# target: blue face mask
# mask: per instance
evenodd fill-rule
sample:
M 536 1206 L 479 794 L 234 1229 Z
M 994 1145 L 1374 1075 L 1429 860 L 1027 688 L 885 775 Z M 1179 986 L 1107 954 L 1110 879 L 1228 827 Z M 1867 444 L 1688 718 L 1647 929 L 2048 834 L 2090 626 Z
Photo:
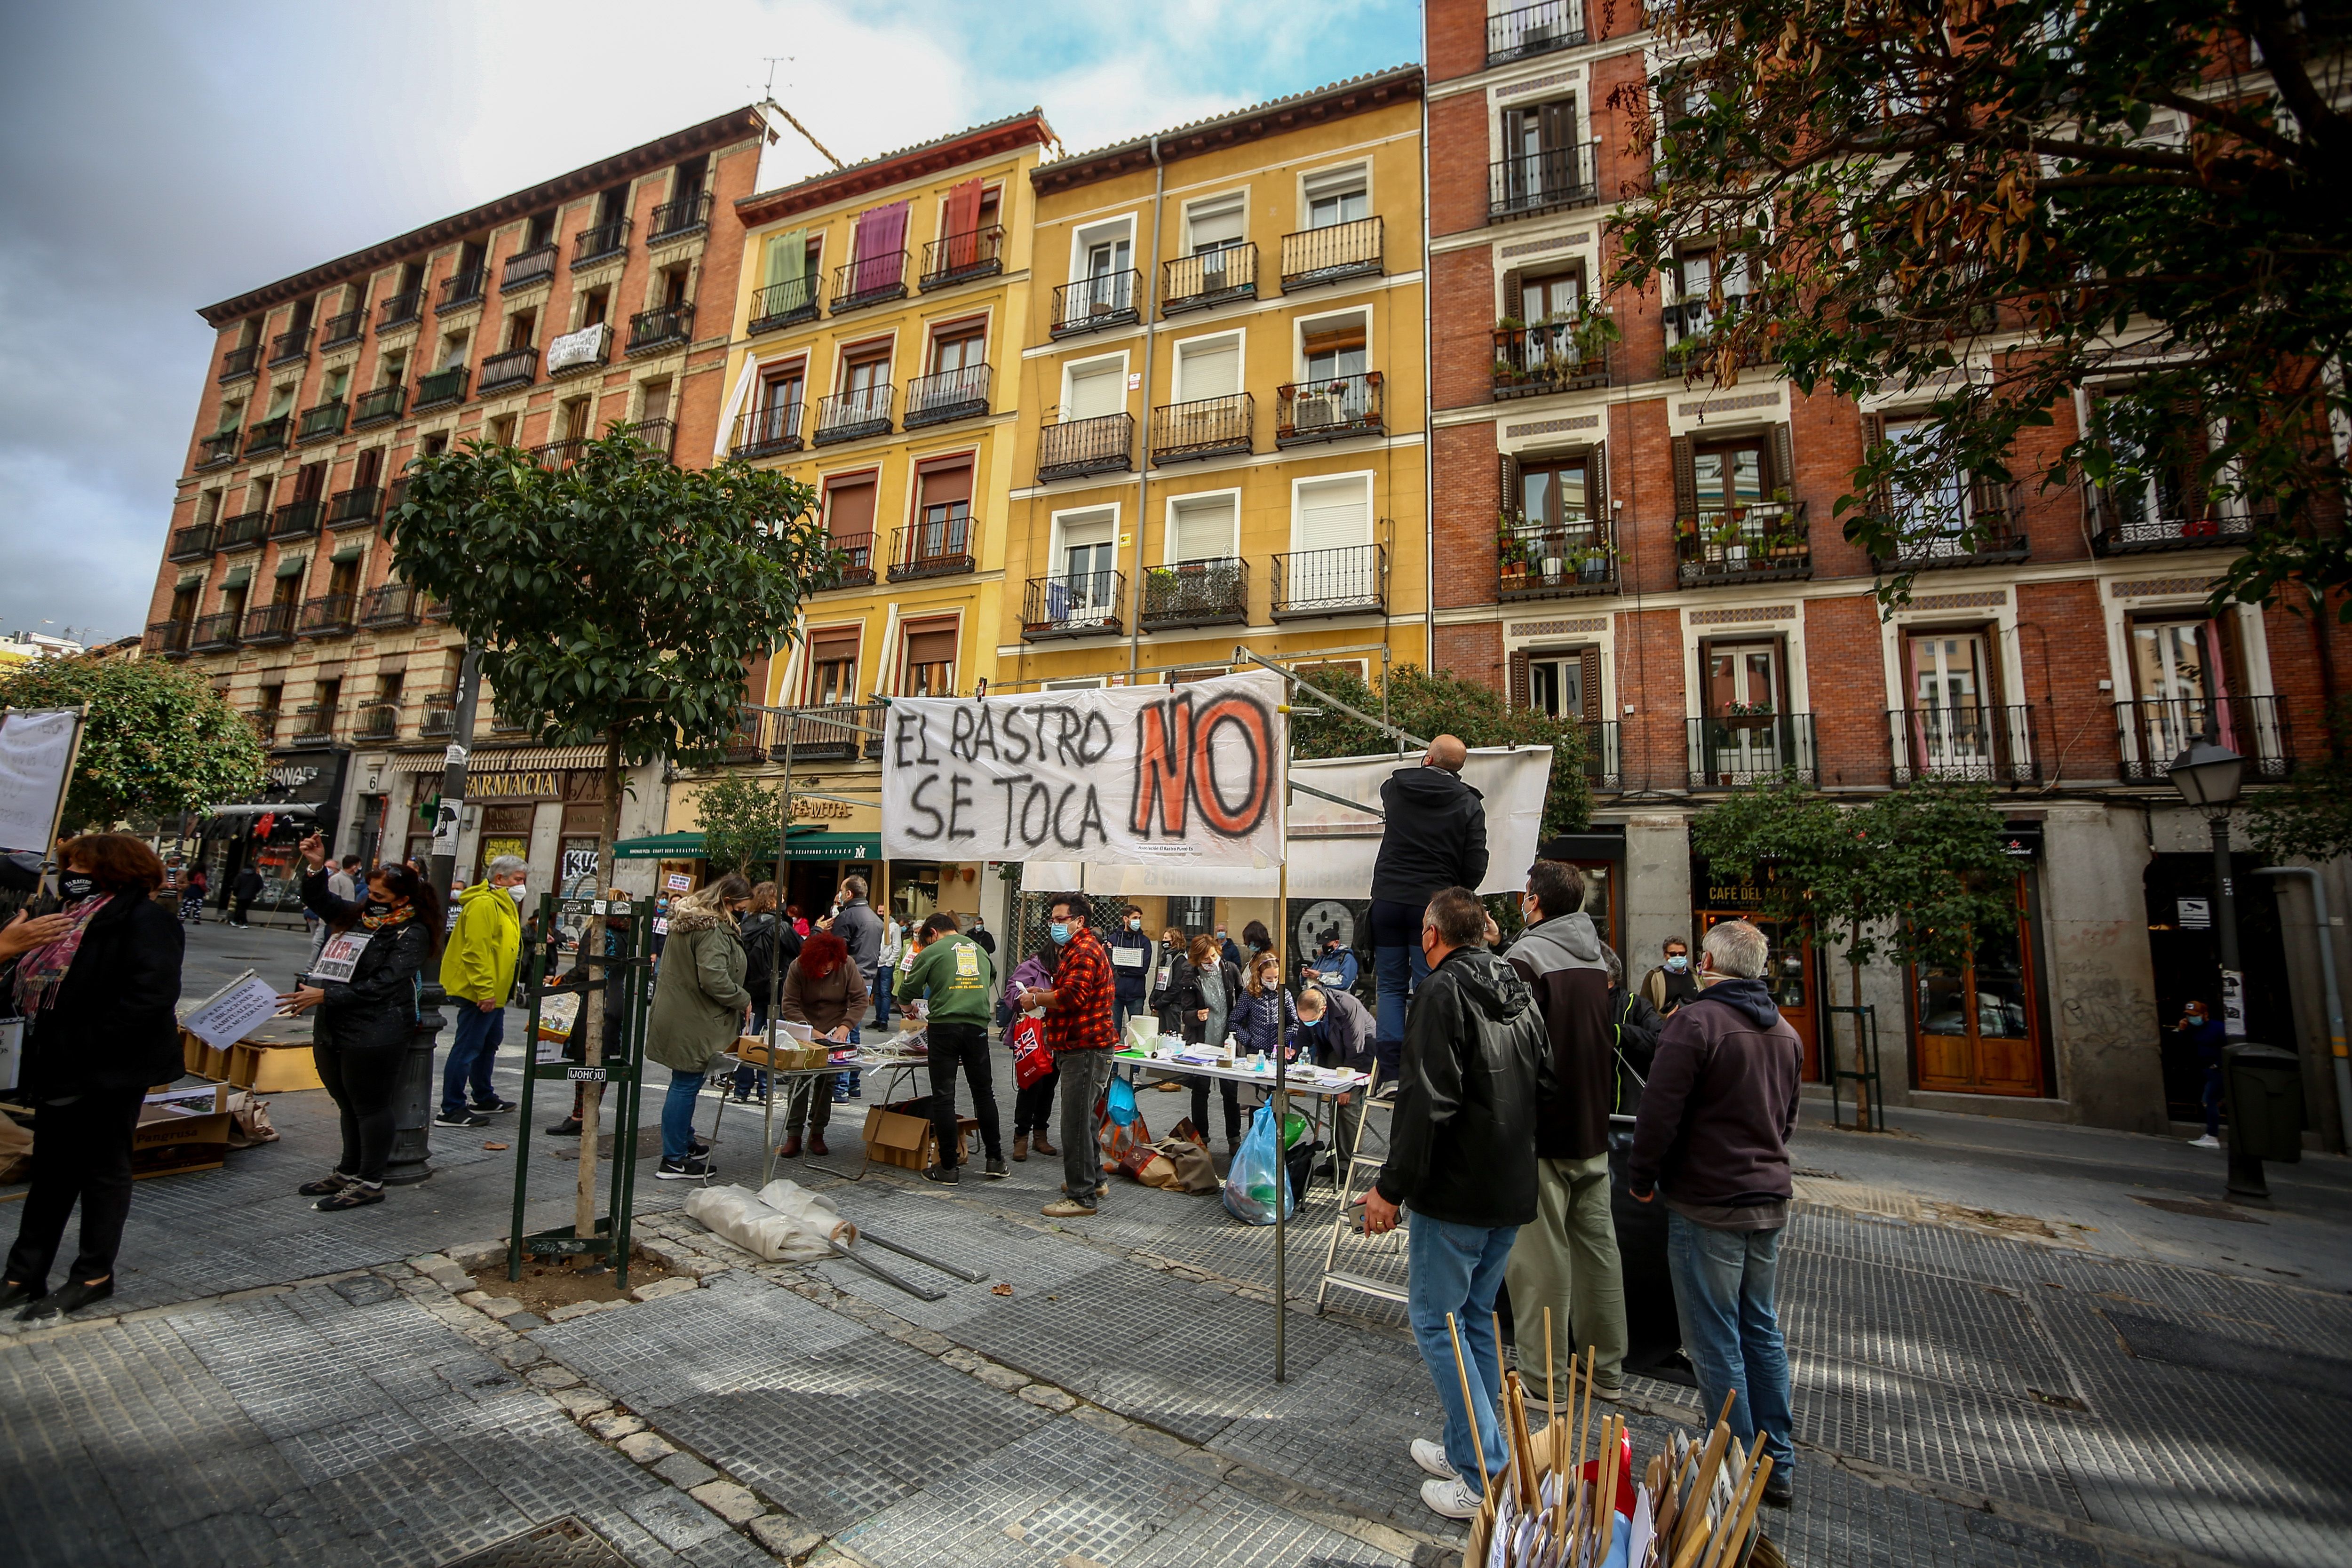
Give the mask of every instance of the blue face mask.
M 1055 921 L 1049 925 L 1048 933 L 1051 940 L 1057 945 L 1066 944 L 1072 936 L 1071 927 L 1066 922 Z
M 1685 955 L 1677 954 L 1669 956 L 1664 961 L 1664 967 L 1670 972 L 1677 973 L 1686 972 L 1690 963 Z

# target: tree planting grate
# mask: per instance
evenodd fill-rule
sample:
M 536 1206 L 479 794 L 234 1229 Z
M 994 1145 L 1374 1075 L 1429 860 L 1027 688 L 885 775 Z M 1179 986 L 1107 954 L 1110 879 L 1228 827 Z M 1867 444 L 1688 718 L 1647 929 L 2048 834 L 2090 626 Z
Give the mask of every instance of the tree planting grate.
M 579 1521 L 567 1515 L 446 1564 L 444 1568 L 626 1568 L 626 1559 Z

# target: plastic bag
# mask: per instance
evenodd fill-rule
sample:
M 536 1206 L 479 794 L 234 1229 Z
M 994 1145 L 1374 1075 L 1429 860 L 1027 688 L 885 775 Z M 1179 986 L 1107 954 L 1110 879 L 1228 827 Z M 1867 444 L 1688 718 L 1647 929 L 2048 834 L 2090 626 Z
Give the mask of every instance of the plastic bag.
M 1106 1095 L 1107 1113 L 1112 1121 L 1123 1128 L 1134 1122 L 1139 1113 L 1132 1081 L 1127 1078 L 1115 1076 L 1110 1079 Z
M 1275 1203 L 1281 1202 L 1286 1217 L 1294 1209 L 1293 1197 L 1282 1177 L 1283 1161 L 1276 1148 L 1276 1127 L 1271 1107 L 1259 1107 L 1253 1114 L 1251 1127 L 1232 1159 L 1223 1190 L 1223 1202 L 1229 1212 L 1244 1223 L 1256 1226 L 1270 1225 L 1276 1222 Z
M 1045 1044 L 1042 1024 L 1035 1019 L 1024 1017 L 1012 1028 L 1010 1042 L 1013 1057 L 1016 1088 L 1027 1089 L 1054 1072 L 1056 1064 L 1052 1053 Z

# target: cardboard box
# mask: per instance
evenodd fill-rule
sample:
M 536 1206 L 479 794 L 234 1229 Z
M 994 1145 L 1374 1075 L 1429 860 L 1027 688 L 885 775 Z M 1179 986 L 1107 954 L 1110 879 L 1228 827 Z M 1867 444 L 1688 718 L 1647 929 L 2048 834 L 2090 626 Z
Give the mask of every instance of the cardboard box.
M 226 1079 L 230 1084 L 263 1094 L 300 1090 L 322 1087 L 310 1043 L 244 1041 L 229 1047 Z
M 227 1150 L 231 1118 L 226 1110 L 187 1114 L 168 1105 L 144 1105 L 133 1134 L 132 1162 L 134 1179 L 221 1167 Z
M 769 1044 L 755 1035 L 738 1037 L 735 1053 L 739 1060 L 747 1065 L 770 1067 L 783 1070 L 822 1068 L 827 1064 L 830 1053 L 825 1046 L 784 1045 L 774 1047 L 772 1061 Z
M 887 1106 L 869 1107 L 864 1131 L 869 1160 L 919 1172 L 937 1163 L 935 1130 L 931 1121 L 928 1096 Z M 979 1125 L 974 1118 L 958 1117 L 958 1139 L 962 1150 L 959 1163 L 968 1155 Z

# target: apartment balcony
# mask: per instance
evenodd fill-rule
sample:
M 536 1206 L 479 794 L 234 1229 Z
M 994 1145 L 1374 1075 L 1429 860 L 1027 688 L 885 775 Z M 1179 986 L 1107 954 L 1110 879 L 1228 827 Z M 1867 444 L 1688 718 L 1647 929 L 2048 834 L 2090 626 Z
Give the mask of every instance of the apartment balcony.
M 1194 561 L 1145 569 L 1139 623 L 1146 632 L 1224 625 L 1246 625 L 1248 618 L 1248 569 L 1246 560 L 1232 557 Z
M 295 438 L 302 444 L 334 438 L 342 435 L 350 405 L 342 400 L 316 405 L 301 413 Z
M 530 721 L 524 716 L 510 713 L 499 710 L 494 706 L 490 726 L 493 734 L 513 735 L 528 732 L 531 727 Z
M 487 282 L 487 268 L 477 267 L 455 274 L 442 282 L 436 314 L 446 314 L 479 304 L 484 298 Z
M 352 740 L 379 742 L 392 740 L 397 735 L 400 706 L 397 702 L 378 702 L 362 705 L 356 711 L 352 731 Z
M 1696 789 L 1737 789 L 1791 772 L 1806 782 L 1819 781 L 1813 715 L 1761 713 L 1687 719 L 1688 786 Z
M 2223 697 L 2216 701 L 2201 697 L 2127 700 L 2116 703 L 2123 779 L 2166 783 L 2168 770 L 2183 751 L 2211 731 L 2222 744 L 2245 758 L 2244 777 L 2252 782 L 2283 780 L 2294 772 L 2296 763 L 2286 710 L 2276 696 Z
M 659 243 L 688 236 L 707 228 L 713 198 L 708 192 L 696 192 L 654 207 L 649 226 L 649 243 Z
M 1133 470 L 1133 416 L 1124 412 L 1090 418 L 1044 425 L 1039 433 L 1036 479 L 1041 483 L 1063 479 Z
M 1384 613 L 1387 563 L 1384 546 L 1369 544 L 1275 555 L 1271 618 L 1277 621 L 1347 615 Z
M 740 458 L 757 458 L 795 452 L 803 449 L 805 404 L 798 399 L 748 410 L 738 416 L 730 455 Z
M 294 638 L 296 619 L 300 606 L 297 603 L 288 602 L 264 605 L 247 611 L 241 641 L 249 646 L 266 646 L 290 642 Z
M 759 730 L 769 761 L 782 763 L 789 756 L 795 765 L 804 762 L 845 761 L 880 757 L 887 708 L 877 702 L 819 704 L 761 710 Z
M 302 705 L 297 709 L 293 725 L 292 743 L 298 746 L 314 746 L 326 744 L 332 740 L 336 732 L 338 708 L 335 703 Z
M 384 520 L 387 525 L 404 504 L 411 480 L 406 475 L 394 480 L 387 489 L 383 512 Z
M 1496 330 L 1493 334 L 1492 398 L 1498 401 L 1604 386 L 1609 384 L 1605 346 L 1593 337 L 1579 342 L 1579 322 L 1566 321 Z
M 271 341 L 268 364 L 273 368 L 305 361 L 309 357 L 311 333 L 311 328 L 306 326 L 276 335 Z
M 247 432 L 244 454 L 248 457 L 285 449 L 289 443 L 293 421 L 290 416 L 280 416 L 254 424 Z
M 1948 517 L 1928 516 L 1931 502 L 1922 502 L 1911 514 L 1891 520 L 1901 531 L 1892 554 L 1872 556 L 1874 569 L 1879 573 L 1913 572 L 2013 563 L 2027 560 L 2030 551 L 2018 504 L 2018 484 L 1972 486 L 1964 511 L 1957 493 L 1943 500 Z
M 1134 323 L 1139 321 L 1140 273 L 1129 268 L 1087 278 L 1055 287 L 1049 336 L 1058 339 Z
M 1618 591 L 1618 555 L 1612 525 L 1608 520 L 1576 516 L 1555 522 L 1521 519 L 1498 527 L 1497 598 L 1504 601 L 1612 595 Z
M 677 428 L 675 420 L 663 417 L 642 420 L 620 428 L 617 433 L 627 436 L 642 449 L 667 458 L 674 453 Z
M 1381 275 L 1384 270 L 1384 220 L 1378 216 L 1286 235 L 1281 240 L 1281 287 L 1286 293 L 1303 288 L 1341 281 L 1350 278 Z
M 192 652 L 223 651 L 237 647 L 240 625 L 245 616 L 242 611 L 225 611 L 199 617 L 194 620 L 189 647 Z
M 1152 409 L 1150 430 L 1150 461 L 1155 465 L 1250 453 L 1253 449 L 1255 411 L 1253 395 L 1242 393 L 1161 406 Z
M 973 524 L 967 514 L 920 522 L 894 531 L 892 554 L 887 575 L 892 581 L 907 581 L 971 573 L 976 569 Z
M 330 350 L 360 341 L 364 331 L 367 314 L 365 307 L 362 306 L 329 318 L 323 324 L 320 344 L 321 350 Z
M 830 311 L 835 316 L 861 308 L 906 297 L 908 290 L 905 276 L 908 253 L 903 250 L 874 254 L 855 259 L 835 268 Z
M 551 341 L 546 355 L 546 371 L 551 380 L 603 368 L 608 363 L 615 331 L 609 322 L 596 322 L 572 332 L 559 335 Z
M 556 269 L 557 246 L 551 241 L 539 247 L 515 254 L 508 258 L 503 265 L 500 280 L 500 293 L 518 291 L 551 280 Z
M 452 690 L 427 695 L 423 701 L 419 730 L 420 736 L 430 738 L 447 737 L 456 733 L 457 693 Z
M 273 514 L 268 537 L 276 542 L 313 537 L 319 533 L 324 508 L 324 502 L 315 500 L 297 500 L 278 506 Z
M 230 429 L 202 438 L 195 468 L 200 470 L 226 466 L 236 461 L 244 437 L 242 430 Z
M 1276 446 L 1283 448 L 1384 434 L 1382 374 L 1378 371 L 1277 387 Z
M 822 274 L 807 272 L 804 276 L 759 289 L 753 293 L 746 332 L 756 335 L 817 320 L 820 313 L 824 293 Z
M 984 416 L 990 412 L 991 366 L 982 363 L 914 379 L 908 383 L 902 426 L 908 430 L 969 417 Z
M 876 580 L 874 563 L 875 534 L 869 532 L 833 536 L 829 542 L 840 560 L 833 578 L 820 585 L 825 587 L 870 587 Z
M 259 351 L 257 344 L 230 348 L 224 356 L 218 382 L 224 384 L 257 375 Z
M 1623 789 L 1621 726 L 1618 721 L 1583 721 L 1580 725 L 1585 744 L 1584 773 L 1591 786 L 1596 790 L 1616 792 Z
M 1715 363 L 1714 327 L 1736 315 L 1744 306 L 1746 295 L 1728 295 L 1720 310 L 1707 300 L 1687 300 L 1663 307 L 1662 315 L 1667 342 L 1662 363 L 1662 375 L 1687 379 L 1705 373 Z M 1761 345 L 1750 345 L 1740 353 L 1738 363 L 1743 368 L 1762 365 L 1772 357 Z
M 530 449 L 530 457 L 540 467 L 553 471 L 558 471 L 577 461 L 586 452 L 590 438 L 583 437 L 571 437 L 543 443 Z
M 220 524 L 215 548 L 225 552 L 258 546 L 268 535 L 270 512 L 266 505 L 226 518 Z
M 395 384 L 376 388 L 362 395 L 354 403 L 351 426 L 356 431 L 395 421 L 404 414 L 406 399 L 406 387 Z
M 194 623 L 185 619 L 167 619 L 148 624 L 142 639 L 142 650 L 148 654 L 169 658 L 183 657 L 190 650 Z
M 825 446 L 891 432 L 895 386 L 886 382 L 861 389 L 819 397 L 814 445 Z
M 1160 314 L 1163 318 L 1257 297 L 1257 247 L 1253 244 L 1241 244 L 1163 261 Z
M 625 217 L 586 228 L 576 237 L 571 265 L 573 269 L 588 266 L 626 251 L 631 219 Z
M 2188 509 L 2175 505 L 2160 510 L 2142 506 L 2128 515 L 2108 492 L 2093 490 L 2095 512 L 2091 542 L 2095 553 L 2111 556 L 2243 546 L 2269 516 L 2223 516 L 2208 510 L 2200 515 L 2188 515 Z
M 1123 574 L 1116 570 L 1031 579 L 1025 584 L 1021 634 L 1024 640 L 1033 642 L 1122 632 Z
M 415 626 L 419 620 L 420 596 L 413 587 L 404 584 L 388 583 L 368 592 L 362 598 L 358 614 L 358 625 L 373 629 Z
M 999 274 L 1003 272 L 1003 230 L 1000 226 L 992 226 L 929 241 L 925 245 L 919 288 L 927 291 Z
M 505 390 L 530 385 L 535 381 L 539 356 L 535 345 L 525 345 L 486 357 L 481 364 L 477 387 L 477 395 L 486 397 Z
M 1930 779 L 2019 784 L 2037 781 L 2042 774 L 2032 731 L 2032 709 L 2028 705 L 1987 706 L 1958 705 L 1889 710 L 1893 784 L 1903 785 Z
M 174 529 L 171 533 L 166 553 L 167 560 L 176 562 L 193 561 L 209 556 L 215 549 L 215 527 L 210 523 L 201 523 Z
M 1565 147 L 1545 149 L 1496 161 L 1490 165 L 1489 222 L 1597 204 L 1600 195 L 1595 171 L 1597 141 Z
M 626 353 L 632 356 L 689 342 L 695 315 L 695 306 L 690 302 L 679 302 L 636 313 L 631 317 L 631 336 Z
M 1488 68 L 1559 49 L 1581 46 L 1587 39 L 1581 0 L 1543 0 L 1488 17 L 1486 61 Z
M 378 310 L 378 329 L 380 332 L 394 328 L 416 322 L 422 316 L 424 292 L 422 289 L 415 289 L 392 295 L 383 301 Z
M 430 409 L 460 404 L 466 397 L 470 372 L 467 366 L 458 365 L 420 377 L 417 383 L 414 411 L 421 413 Z
M 1685 518 L 1676 522 L 1677 578 L 1683 587 L 1802 580 L 1812 576 L 1806 504 L 1796 501 L 1753 504 L 1743 508 L 1704 510 L 1695 518 Z
M 384 494 L 379 486 L 352 487 L 337 493 L 329 503 L 324 521 L 328 528 L 334 529 L 373 524 L 382 510 Z
M 357 595 L 342 593 L 311 597 L 304 604 L 297 626 L 298 635 L 306 637 L 348 635 L 354 627 Z

